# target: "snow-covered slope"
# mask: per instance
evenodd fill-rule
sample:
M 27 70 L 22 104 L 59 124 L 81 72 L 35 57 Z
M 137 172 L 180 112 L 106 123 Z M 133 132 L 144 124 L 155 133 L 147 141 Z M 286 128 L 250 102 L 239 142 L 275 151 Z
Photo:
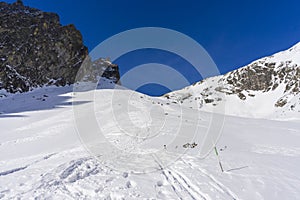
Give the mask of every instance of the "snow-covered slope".
M 101 79 L 101 87 L 110 88 L 89 91 L 90 84 L 86 83 L 81 91 L 74 92 L 72 87 L 45 87 L 21 94 L 10 94 L 0 90 L 0 199 L 206 199 L 299 199 L 300 193 L 300 150 L 299 146 L 300 136 L 300 95 L 299 91 L 300 69 L 300 43 L 290 49 L 259 60 L 223 76 L 213 77 L 183 89 L 158 98 L 151 97 L 114 85 L 111 80 Z M 95 132 L 92 128 L 94 120 L 100 129 Z M 219 152 L 219 158 L 212 151 L 215 144 Z M 219 169 L 220 158 L 224 172 Z M 78 126 L 83 123 L 84 130 Z M 85 99 L 86 95 L 92 99 Z
M 300 43 L 285 51 L 257 60 L 246 66 L 228 73 L 224 75 L 210 78 L 178 91 L 169 93 L 164 97 L 174 99 L 186 106 L 207 111 L 223 113 L 230 115 L 261 118 L 284 119 L 300 119 Z
M 299 142 L 300 138 L 300 124 L 292 121 L 276 121 L 224 116 L 224 124 L 221 137 L 217 145 L 225 172 L 220 171 L 217 156 L 212 152 L 204 159 L 196 153 L 201 151 L 199 145 L 192 151 L 178 157 L 166 167 L 162 168 L 163 157 L 154 158 L 157 162 L 149 173 L 137 173 L 136 169 L 141 169 L 149 167 L 149 162 L 139 162 L 138 166 L 130 168 L 130 164 L 136 164 L 134 160 L 128 159 L 126 163 L 127 167 L 114 169 L 106 162 L 96 159 L 83 148 L 74 123 L 74 115 L 71 104 L 74 95 L 71 91 L 71 87 L 43 88 L 24 94 L 19 94 L 1 99 L 0 110 L 4 114 L 0 114 L 0 199 L 208 199 L 298 199 L 300 195 L 300 174 L 299 170 L 300 158 Z M 153 150 L 149 145 L 155 138 L 159 138 L 155 148 L 166 154 L 178 155 L 175 147 L 169 144 L 176 135 L 172 132 L 179 127 L 186 127 L 186 134 L 199 118 L 199 128 L 196 132 L 201 136 L 211 124 L 211 113 L 200 112 L 195 109 L 181 107 L 177 104 L 163 98 L 153 98 L 137 93 L 126 90 L 114 90 L 108 89 L 95 91 L 96 116 L 105 131 L 106 136 L 109 142 L 119 148 L 133 147 L 127 151 L 136 151 L 141 153 L 140 159 L 147 158 L 145 152 Z M 122 113 L 121 108 L 129 106 L 130 112 L 123 113 L 129 115 L 132 126 L 126 121 L 119 121 L 118 126 L 114 126 L 109 107 L 113 93 L 117 114 Z M 91 102 L 79 102 L 74 105 L 83 108 Z M 123 134 L 123 128 L 131 131 L 133 138 Z M 187 140 L 183 139 L 177 142 L 179 150 Z M 157 133 L 149 137 L 140 137 L 153 132 Z M 115 154 L 114 159 L 122 159 L 121 155 Z M 116 119 L 123 119 L 124 115 L 119 115 Z M 200 140 L 193 139 L 200 145 Z M 158 132 L 156 127 L 162 127 Z

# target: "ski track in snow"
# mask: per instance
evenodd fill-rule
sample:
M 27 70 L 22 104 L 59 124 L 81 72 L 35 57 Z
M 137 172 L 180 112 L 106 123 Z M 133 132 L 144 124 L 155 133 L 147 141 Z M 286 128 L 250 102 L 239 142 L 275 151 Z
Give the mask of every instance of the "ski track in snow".
M 231 199 L 235 200 L 239 199 L 235 193 L 230 190 L 230 189 L 226 187 L 211 174 L 210 174 L 205 170 L 200 167 L 201 166 L 194 167 L 191 163 L 186 161 L 182 158 L 180 160 L 185 164 L 190 167 L 192 171 L 196 171 L 201 173 L 201 174 L 210 180 L 204 182 L 210 183 L 208 184 L 215 189 L 223 194 L 226 194 L 230 200 Z
M 4 176 L 14 173 L 18 172 L 22 170 L 24 170 L 33 165 L 46 160 L 50 158 L 56 154 L 57 153 L 53 153 L 45 156 L 42 157 L 44 158 L 35 161 L 23 167 L 19 167 L 17 168 L 11 169 L 1 172 L 0 171 L 0 176 Z
M 210 200 L 210 197 L 200 191 L 201 190 L 194 185 L 193 185 L 189 179 L 182 174 L 174 170 L 168 169 L 169 168 L 164 169 L 160 163 L 158 158 L 156 156 L 155 159 L 162 173 L 171 186 L 173 190 L 179 198 L 180 199 L 186 199 L 188 195 L 191 199 L 197 200 L 199 199 Z
M 182 200 L 185 198 L 189 197 L 194 200 L 197 199 L 195 195 L 192 193 L 195 193 L 188 188 L 190 188 L 188 184 L 187 187 L 181 179 L 181 181 L 176 178 L 171 172 L 172 171 L 168 170 L 161 169 L 162 173 L 163 174 L 165 178 L 171 186 L 173 190 L 178 197 L 178 198 Z
M 190 180 L 181 173 L 180 173 L 175 170 L 168 170 L 168 173 L 175 179 L 173 180 L 177 180 L 180 185 L 182 185 L 194 199 L 201 199 L 208 200 L 210 199 L 206 194 L 202 193 L 200 189 L 195 186 Z

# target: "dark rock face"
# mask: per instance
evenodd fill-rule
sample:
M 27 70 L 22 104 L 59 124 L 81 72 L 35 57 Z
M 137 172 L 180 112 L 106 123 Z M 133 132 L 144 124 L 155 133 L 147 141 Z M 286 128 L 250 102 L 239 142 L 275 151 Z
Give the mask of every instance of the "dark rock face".
M 285 93 L 292 88 L 295 93 L 299 92 L 299 86 L 300 70 L 299 66 L 290 64 L 290 62 L 281 63 L 275 69 L 276 63 L 258 62 L 253 64 L 235 71 L 229 73 L 226 79 L 227 83 L 232 85 L 242 90 L 248 90 L 261 91 L 266 92 L 270 90 L 275 90 L 279 84 L 283 83 L 287 84 Z
M 44 85 L 53 85 L 62 86 L 74 83 L 77 72 L 84 60 L 88 54 L 88 49 L 84 46 L 81 33 L 72 25 L 62 26 L 59 21 L 59 16 L 53 13 L 43 12 L 37 9 L 31 8 L 23 5 L 22 1 L 18 0 L 16 3 L 8 4 L 0 1 L 0 89 L 5 89 L 11 93 L 28 91 L 32 88 Z M 103 74 L 110 77 L 114 76 L 118 78 L 119 74 Z
M 114 83 L 116 84 L 120 84 L 120 76 L 119 69 L 118 65 L 111 63 L 109 59 L 100 58 L 96 60 L 92 61 L 90 57 L 88 56 L 87 56 L 77 74 L 76 80 L 81 81 L 87 81 L 98 82 L 101 77 L 103 77 L 110 80 Z
M 265 66 L 261 66 L 256 63 L 240 70 L 235 71 L 227 78 L 227 82 L 238 88 L 243 91 L 244 90 L 253 90 L 257 91 L 259 90 L 263 90 L 265 91 L 269 89 L 272 84 L 272 76 L 275 72 L 269 67 Z
M 247 66 L 231 72 L 225 75 L 222 79 L 227 90 L 224 90 L 224 88 L 218 88 L 218 92 L 226 91 L 226 94 L 236 94 L 240 99 L 245 100 L 248 98 L 245 95 L 239 92 L 249 93 L 247 95 L 251 98 L 255 96 L 250 93 L 252 91 L 256 91 L 267 92 L 276 90 L 280 85 L 284 85 L 284 90 L 282 94 L 274 104 L 275 107 L 282 107 L 286 106 L 289 100 L 287 100 L 300 93 L 300 66 L 296 64 L 291 61 L 288 61 L 277 63 L 270 62 L 269 63 L 267 59 L 259 61 Z
M 284 84 L 285 86 L 283 97 L 279 99 L 275 106 L 278 107 L 283 107 L 287 103 L 286 96 L 299 94 L 300 90 L 300 66 L 289 61 L 285 62 L 277 63 L 268 62 L 263 60 L 254 63 L 245 67 L 233 71 L 225 75 L 222 79 L 227 90 L 220 87 L 214 90 L 221 92 L 226 91 L 226 94 L 236 94 L 240 99 L 245 100 L 247 97 L 243 94 L 239 92 L 243 91 L 245 92 L 254 91 L 259 91 L 266 92 L 275 90 L 280 85 Z M 253 95 L 249 94 L 247 95 L 253 98 Z

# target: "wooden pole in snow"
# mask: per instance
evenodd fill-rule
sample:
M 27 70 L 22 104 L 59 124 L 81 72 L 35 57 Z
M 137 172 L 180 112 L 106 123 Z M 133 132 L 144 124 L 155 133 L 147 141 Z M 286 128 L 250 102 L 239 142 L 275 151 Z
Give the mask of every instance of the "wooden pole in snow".
M 216 146 L 214 146 L 215 152 L 218 159 L 219 165 L 221 169 L 222 172 L 224 172 L 223 167 L 220 160 L 218 152 Z

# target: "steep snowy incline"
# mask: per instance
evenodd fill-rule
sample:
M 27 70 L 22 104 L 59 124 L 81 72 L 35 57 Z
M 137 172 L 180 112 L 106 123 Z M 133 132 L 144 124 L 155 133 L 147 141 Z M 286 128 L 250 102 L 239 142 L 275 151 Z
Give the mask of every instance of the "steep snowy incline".
M 300 124 L 292 121 L 278 121 L 233 117 L 225 116 L 224 126 L 221 137 L 217 145 L 225 172 L 220 171 L 217 158 L 212 151 L 204 160 L 197 153 L 199 145 L 190 152 L 179 157 L 167 167 L 162 167 L 163 156 L 156 158 L 156 169 L 150 173 L 138 173 L 132 168 L 113 170 L 111 165 L 95 158 L 82 147 L 79 136 L 75 130 L 74 117 L 70 103 L 74 95 L 68 88 L 42 88 L 26 94 L 16 95 L 1 99 L 0 110 L 6 114 L 0 114 L 0 199 L 142 199 L 281 199 L 297 199 L 300 195 L 300 173 L 298 169 L 300 162 L 300 151 L 298 142 L 300 138 Z M 160 98 L 153 98 L 137 93 L 125 90 L 96 90 L 96 116 L 105 132 L 108 141 L 115 146 L 122 148 L 127 146 L 134 148 L 127 150 L 140 152 L 142 159 L 151 149 L 147 144 L 148 139 L 160 138 L 155 148 L 176 155 L 175 150 L 169 145 L 173 132 L 167 130 L 178 129 L 178 116 L 182 116 L 182 110 L 177 103 Z M 192 116 L 199 113 L 200 124 L 199 135 L 208 128 L 211 113 L 200 112 L 191 108 L 182 108 L 186 114 L 180 119 L 182 127 L 190 127 L 196 120 Z M 120 122 L 119 126 L 114 126 L 108 106 L 111 102 L 112 93 L 119 113 L 123 113 L 122 108 L 129 106 L 130 112 L 123 112 L 129 115 L 132 124 Z M 123 129 L 132 131 L 132 139 L 123 133 Z M 148 167 L 149 162 L 139 162 L 139 168 Z M 79 102 L 75 105 L 84 108 L 89 102 Z M 155 132 L 161 125 L 162 118 L 167 123 L 162 129 Z M 143 137 L 152 131 L 158 134 L 151 137 Z M 126 99 L 128 92 L 135 96 L 130 100 Z M 48 100 L 53 103 L 51 108 L 46 106 Z M 185 139 L 178 148 L 182 148 Z M 135 163 L 132 159 L 126 163 Z
M 300 42 L 299 42 L 292 47 L 285 51 L 280 52 L 273 55 L 273 56 L 268 57 L 261 59 L 270 62 L 276 62 L 274 63 L 283 62 L 292 62 L 292 64 L 296 64 L 299 65 L 300 63 L 300 55 L 299 57 L 300 51 Z
M 261 59 L 257 60 L 246 66 L 223 75 L 206 79 L 184 89 L 166 94 L 165 97 L 173 99 L 181 103 L 186 106 L 206 111 L 224 113 L 228 115 L 285 120 L 286 119 L 300 119 L 300 42 L 289 49 Z

